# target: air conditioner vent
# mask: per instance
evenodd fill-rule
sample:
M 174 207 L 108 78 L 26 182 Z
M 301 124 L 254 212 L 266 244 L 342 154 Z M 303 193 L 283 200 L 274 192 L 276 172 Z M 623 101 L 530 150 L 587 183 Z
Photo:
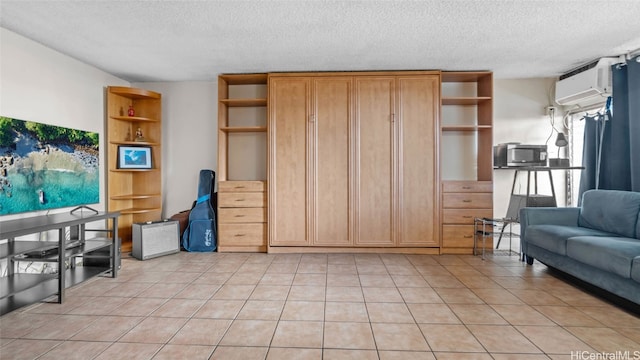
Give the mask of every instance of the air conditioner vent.
M 577 104 L 582 105 L 593 104 L 606 101 L 606 98 L 612 94 L 611 77 L 611 65 L 616 62 L 616 58 L 602 58 L 596 62 L 584 66 L 562 76 L 556 84 L 555 100 L 560 105 L 572 105 Z
M 583 72 L 593 68 L 597 65 L 599 61 L 594 61 L 594 62 L 584 65 L 560 76 L 559 75 L 559 80 L 562 80 L 572 76 Z

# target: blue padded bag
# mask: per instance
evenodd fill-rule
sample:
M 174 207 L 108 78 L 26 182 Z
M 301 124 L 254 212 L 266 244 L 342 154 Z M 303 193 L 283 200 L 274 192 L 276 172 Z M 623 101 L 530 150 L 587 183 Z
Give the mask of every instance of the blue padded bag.
M 189 215 L 189 221 L 182 238 L 182 246 L 186 251 L 195 252 L 208 252 L 215 251 L 217 246 L 217 236 L 215 218 L 215 211 L 212 205 L 211 197 L 214 189 L 215 171 L 202 169 L 200 173 L 198 191 L 198 197 L 194 206 Z

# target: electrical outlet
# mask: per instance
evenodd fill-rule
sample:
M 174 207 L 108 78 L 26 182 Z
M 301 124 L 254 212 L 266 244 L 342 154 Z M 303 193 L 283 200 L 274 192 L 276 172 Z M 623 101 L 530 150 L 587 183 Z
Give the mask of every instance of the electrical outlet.
M 555 106 L 547 106 L 546 108 L 545 106 L 546 114 L 549 115 L 555 114 L 556 108 Z

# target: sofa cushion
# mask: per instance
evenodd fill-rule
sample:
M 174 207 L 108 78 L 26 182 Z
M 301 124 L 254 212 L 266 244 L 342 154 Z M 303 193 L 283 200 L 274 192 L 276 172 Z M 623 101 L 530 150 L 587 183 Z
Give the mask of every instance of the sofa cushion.
M 632 263 L 635 257 L 640 256 L 640 240 L 633 238 L 611 237 L 578 236 L 567 239 L 567 256 L 582 263 L 613 273 L 625 278 L 631 278 L 631 273 Z
M 631 278 L 636 281 L 640 283 L 640 256 L 638 256 L 633 259 L 632 263 L 631 274 Z
M 578 236 L 611 236 L 614 234 L 598 230 L 588 228 L 562 225 L 550 225 L 543 224 L 539 225 L 528 225 L 526 232 L 526 242 L 537 246 L 560 255 L 566 255 L 566 242 L 568 238 Z
M 621 235 L 623 237 L 635 238 L 638 235 L 636 230 L 640 208 L 640 193 L 636 192 L 612 190 L 590 190 L 583 193 L 582 203 L 582 207 L 579 219 L 579 226 L 605 231 Z

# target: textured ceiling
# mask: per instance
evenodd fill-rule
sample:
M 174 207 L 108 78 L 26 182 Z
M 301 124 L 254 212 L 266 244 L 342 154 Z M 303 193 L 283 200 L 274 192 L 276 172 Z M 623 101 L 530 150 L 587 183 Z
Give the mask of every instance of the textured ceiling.
M 640 1 L 636 0 L 562 0 L 407 1 L 26 1 L 0 0 L 0 26 L 129 81 L 165 81 L 212 80 L 220 73 L 287 71 L 376 70 L 440 69 L 447 70 L 493 70 L 496 78 L 554 77 L 600 57 L 625 54 L 640 49 Z

